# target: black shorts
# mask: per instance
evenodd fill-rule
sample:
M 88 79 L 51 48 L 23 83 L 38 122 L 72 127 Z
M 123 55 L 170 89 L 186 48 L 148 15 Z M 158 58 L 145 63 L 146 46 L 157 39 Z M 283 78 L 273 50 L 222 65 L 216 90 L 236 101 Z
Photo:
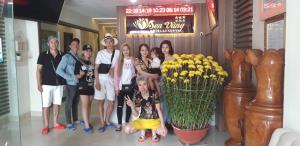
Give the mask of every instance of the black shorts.
M 89 96 L 94 95 L 95 91 L 94 92 L 94 87 L 92 86 L 79 86 L 78 89 L 78 94 L 81 95 L 88 95 Z

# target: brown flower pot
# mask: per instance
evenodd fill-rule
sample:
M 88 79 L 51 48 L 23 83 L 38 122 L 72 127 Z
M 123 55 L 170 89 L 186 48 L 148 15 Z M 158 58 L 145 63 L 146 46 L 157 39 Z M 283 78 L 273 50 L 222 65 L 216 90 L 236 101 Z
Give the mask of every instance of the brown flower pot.
M 271 136 L 275 129 L 282 127 L 283 115 L 283 84 L 284 62 L 284 58 L 279 50 L 268 49 L 263 55 L 261 51 L 250 50 L 252 51 L 247 52 L 247 60 L 254 66 L 256 75 L 257 83 L 257 93 L 255 99 L 249 103 L 246 107 L 245 116 L 245 146 L 267 146 L 270 140 Z
M 254 87 L 251 82 L 251 69 L 252 65 L 246 62 L 246 54 L 243 50 L 239 49 L 235 49 L 231 51 L 225 50 L 224 56 L 226 57 L 230 64 L 231 68 L 231 79 L 229 83 L 225 88 L 223 97 L 224 101 L 224 109 L 226 125 L 227 126 L 230 137 L 225 143 L 226 146 L 240 146 L 242 141 L 241 130 L 242 132 L 239 122 L 244 120 L 244 116 L 245 106 L 255 95 L 255 91 Z
M 197 130 L 192 130 L 180 129 L 176 127 L 173 125 L 172 125 L 174 132 L 176 135 L 179 141 L 187 145 L 191 144 L 195 144 L 199 142 L 206 136 L 208 132 L 208 128 Z

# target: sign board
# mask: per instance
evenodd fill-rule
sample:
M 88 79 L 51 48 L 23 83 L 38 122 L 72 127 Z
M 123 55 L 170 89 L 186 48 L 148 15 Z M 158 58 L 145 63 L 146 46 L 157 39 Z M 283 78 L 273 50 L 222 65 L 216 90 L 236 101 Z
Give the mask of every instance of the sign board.
M 0 38 L 0 63 L 3 63 L 4 61 L 3 55 L 2 44 L 2 38 Z
M 194 7 L 191 5 L 175 5 L 173 6 L 140 6 L 130 7 L 126 8 L 125 13 L 126 16 L 139 16 L 144 15 L 142 16 L 149 15 L 184 15 L 193 15 L 194 13 Z
M 147 34 L 152 33 L 150 34 L 167 33 L 194 33 L 194 15 L 166 15 L 168 16 L 163 15 L 160 15 L 156 16 L 126 16 L 126 33 L 129 34 L 139 34 L 144 33 L 142 34 Z
M 274 17 L 274 16 L 282 14 L 286 12 L 286 0 L 261 0 L 260 5 L 260 14 L 261 20 L 265 20 L 269 18 Z

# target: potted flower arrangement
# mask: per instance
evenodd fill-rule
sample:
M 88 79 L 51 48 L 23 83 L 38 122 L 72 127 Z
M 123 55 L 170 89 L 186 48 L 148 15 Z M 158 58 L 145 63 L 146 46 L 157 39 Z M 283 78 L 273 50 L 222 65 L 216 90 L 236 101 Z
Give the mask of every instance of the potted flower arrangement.
M 222 87 L 224 80 L 229 74 L 210 56 L 205 57 L 203 54 L 185 54 L 179 55 L 175 54 L 174 56 L 175 60 L 171 61 L 167 61 L 163 63 L 162 71 L 164 78 L 164 91 L 170 114 L 174 131 L 180 141 L 186 144 L 194 144 L 201 141 L 202 138 L 207 134 L 210 120 L 215 111 L 215 103 L 219 89 Z

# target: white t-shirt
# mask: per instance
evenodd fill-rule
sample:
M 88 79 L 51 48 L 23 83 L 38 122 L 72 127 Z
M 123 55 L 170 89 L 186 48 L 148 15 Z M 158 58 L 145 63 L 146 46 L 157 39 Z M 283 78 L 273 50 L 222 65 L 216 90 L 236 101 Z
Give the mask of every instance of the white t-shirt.
M 161 61 L 157 56 L 155 59 L 154 57 L 151 63 L 151 67 L 154 68 L 160 68 L 161 62 Z
M 119 86 L 121 90 L 122 84 L 131 84 L 132 74 L 133 76 L 132 69 L 132 68 L 134 64 L 132 63 L 132 59 L 128 59 L 124 58 L 124 62 L 122 72 L 120 83 Z
M 100 50 L 97 54 L 95 62 L 97 64 L 102 64 L 100 63 L 107 64 L 112 64 L 111 67 L 112 68 L 114 67 L 119 57 L 120 52 L 119 50 L 115 50 L 114 58 L 113 59 L 111 63 L 111 61 L 112 53 L 110 53 L 106 50 L 108 49 L 102 49 L 104 50 Z

